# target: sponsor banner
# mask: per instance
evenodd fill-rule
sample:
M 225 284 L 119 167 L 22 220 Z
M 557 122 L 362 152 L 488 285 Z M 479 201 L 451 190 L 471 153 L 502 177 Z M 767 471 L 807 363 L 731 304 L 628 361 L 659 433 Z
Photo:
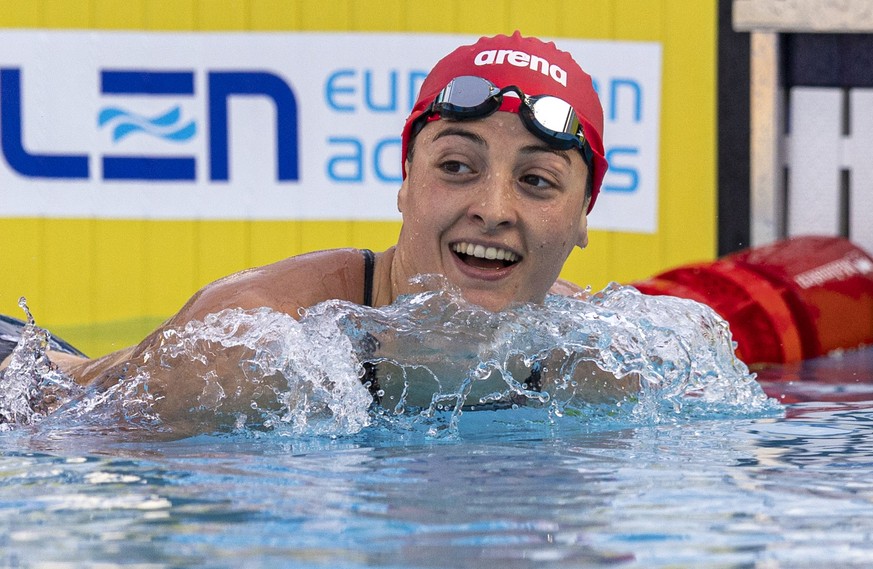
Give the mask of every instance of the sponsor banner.
M 401 179 L 399 134 L 427 71 L 444 53 L 476 37 L 445 35 L 318 33 L 199 33 L 2 30 L 0 42 L 0 216 L 175 219 L 399 220 L 395 198 Z M 612 165 L 590 224 L 594 228 L 642 232 L 656 232 L 661 56 L 659 43 L 560 40 L 556 44 L 573 55 L 594 78 L 604 104 L 607 154 Z

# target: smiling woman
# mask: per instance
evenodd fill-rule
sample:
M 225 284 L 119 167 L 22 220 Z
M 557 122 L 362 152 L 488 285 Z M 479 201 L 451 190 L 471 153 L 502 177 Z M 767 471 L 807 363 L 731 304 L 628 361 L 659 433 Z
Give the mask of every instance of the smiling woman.
M 403 132 L 404 179 L 397 202 L 405 220 L 393 260 L 402 276 L 429 273 L 441 274 L 462 290 L 466 299 L 491 310 L 500 310 L 514 302 L 541 302 L 558 277 L 561 267 L 574 247 L 587 245 L 587 216 L 598 194 L 607 166 L 603 151 L 601 106 L 590 78 L 568 54 L 534 38 L 523 38 L 517 33 L 511 37 L 484 38 L 474 45 L 461 47 L 440 61 L 427 77 Z M 402 289 L 403 278 L 396 283 Z
M 580 153 L 573 150 L 554 150 L 527 130 L 514 113 L 496 113 L 483 119 L 460 122 L 443 120 L 430 123 L 417 137 L 415 159 L 409 163 L 409 175 L 401 187 L 398 204 L 405 217 L 417 221 L 403 226 L 394 258 L 403 275 L 440 273 L 461 289 L 466 299 L 490 310 L 500 310 L 514 302 L 541 302 L 556 280 L 566 258 L 576 245 L 585 247 L 587 239 L 585 179 L 587 168 Z
M 58 358 L 59 365 L 80 383 L 113 386 L 132 369 L 147 369 L 168 334 L 222 310 L 267 308 L 298 318 L 303 310 L 331 299 L 378 307 L 391 305 L 401 296 L 421 291 L 420 275 L 440 275 L 439 283 L 457 291 L 465 301 L 492 311 L 501 311 L 519 303 L 542 303 L 550 291 L 571 294 L 581 290 L 557 278 L 572 248 L 587 246 L 587 214 L 594 205 L 607 167 L 602 140 L 603 111 L 590 78 L 567 53 L 535 38 L 524 38 L 517 32 L 512 36 L 494 36 L 457 49 L 438 62 L 426 79 L 402 135 L 404 177 L 397 200 L 404 221 L 397 245 L 377 255 L 350 249 L 323 251 L 294 257 L 266 266 L 228 276 L 201 289 L 178 313 L 138 345 L 93 361 L 72 357 Z M 185 415 L 198 391 L 179 380 L 156 384 L 155 408 L 165 420 Z M 250 393 L 240 400 L 248 404 L 258 398 L 257 389 L 236 379 L 221 388 L 223 392 Z M 239 358 L 227 353 L 221 357 L 239 368 Z

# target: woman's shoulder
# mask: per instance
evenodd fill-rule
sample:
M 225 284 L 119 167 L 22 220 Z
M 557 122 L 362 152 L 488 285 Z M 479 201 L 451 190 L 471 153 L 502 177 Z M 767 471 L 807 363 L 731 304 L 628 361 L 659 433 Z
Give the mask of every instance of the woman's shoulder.
M 354 248 L 341 248 L 335 249 L 320 250 L 301 254 L 286 258 L 260 268 L 269 272 L 282 273 L 318 269 L 322 270 L 341 269 L 350 269 L 356 267 L 360 267 L 363 262 L 364 254 L 363 250 Z
M 300 310 L 330 299 L 336 299 L 359 303 L 363 300 L 364 280 L 364 255 L 361 250 L 349 248 L 318 251 L 294 256 L 266 265 L 238 272 L 222 278 L 202 288 L 178 315 L 184 319 L 201 319 L 207 314 L 229 308 L 249 309 L 266 307 L 298 317 Z

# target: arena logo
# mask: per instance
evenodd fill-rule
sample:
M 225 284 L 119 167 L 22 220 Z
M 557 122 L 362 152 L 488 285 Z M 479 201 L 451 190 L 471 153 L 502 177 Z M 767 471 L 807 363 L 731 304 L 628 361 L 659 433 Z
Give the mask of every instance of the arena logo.
M 562 68 L 554 64 L 550 64 L 546 59 L 521 51 L 513 50 L 487 50 L 479 53 L 474 60 L 474 64 L 479 66 L 508 63 L 517 67 L 528 67 L 534 71 L 539 70 L 542 74 L 550 77 L 561 84 L 566 87 L 567 83 L 567 72 Z
M 298 181 L 300 177 L 298 127 L 298 105 L 293 90 L 287 82 L 275 74 L 261 71 L 206 71 L 209 180 L 219 182 L 229 181 L 229 136 L 228 115 L 229 101 L 235 97 L 267 97 L 275 104 L 277 181 Z M 76 180 L 92 178 L 87 153 L 67 154 L 33 152 L 25 148 L 23 137 L 25 114 L 22 102 L 22 68 L 0 68 L 0 151 L 11 169 L 23 177 Z M 100 74 L 100 94 L 106 96 L 193 97 L 195 93 L 195 71 L 158 71 L 123 69 L 101 69 Z M 118 155 L 102 155 L 102 180 L 133 180 L 196 181 L 196 157 L 189 155 L 174 156 Z M 177 107 L 151 120 L 145 120 L 137 114 L 116 106 L 111 106 L 100 110 L 97 127 L 112 126 L 113 139 L 118 140 L 138 130 L 177 140 L 187 140 L 194 136 L 197 127 L 193 121 L 174 129 L 181 118 Z

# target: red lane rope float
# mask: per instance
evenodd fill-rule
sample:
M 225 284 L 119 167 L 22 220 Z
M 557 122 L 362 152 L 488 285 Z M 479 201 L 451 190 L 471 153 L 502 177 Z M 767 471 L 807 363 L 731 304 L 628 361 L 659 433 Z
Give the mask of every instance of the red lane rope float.
M 847 349 L 873 343 L 873 257 L 846 239 L 838 237 L 802 236 L 736 253 L 710 263 L 688 265 L 667 271 L 647 280 L 632 284 L 645 294 L 680 296 L 708 304 L 730 323 L 739 358 L 748 364 L 794 362 L 823 355 L 839 349 Z

